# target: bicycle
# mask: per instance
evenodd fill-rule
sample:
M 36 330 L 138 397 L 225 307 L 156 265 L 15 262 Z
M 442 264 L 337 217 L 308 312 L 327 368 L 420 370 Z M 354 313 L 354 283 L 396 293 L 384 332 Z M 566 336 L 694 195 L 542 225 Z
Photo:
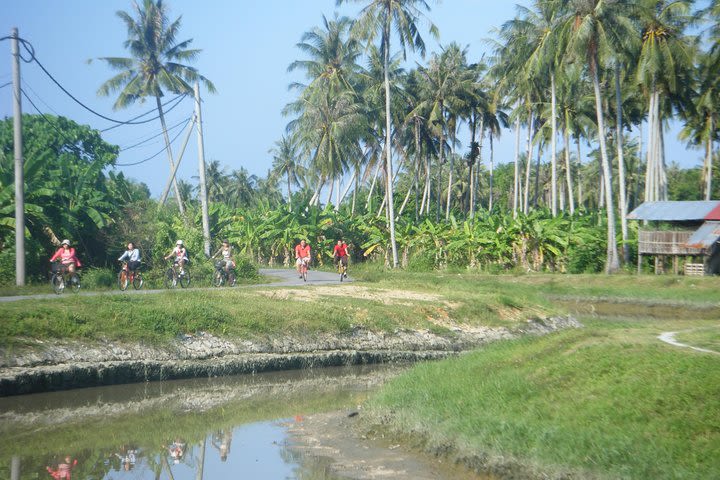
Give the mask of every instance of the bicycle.
M 343 282 L 346 277 L 347 279 L 347 271 L 348 267 L 347 266 L 342 260 L 343 259 L 338 259 L 337 266 L 337 270 L 340 276 L 340 282 Z
M 177 271 L 177 263 L 172 262 L 170 266 L 167 270 L 164 277 L 164 284 L 166 288 L 175 288 L 179 283 L 182 288 L 187 288 L 190 284 L 190 274 L 186 264 L 181 272 Z
M 133 271 L 129 270 L 127 262 L 123 261 L 121 270 L 118 274 L 118 284 L 119 288 L 123 291 L 127 290 L 129 284 L 132 284 L 134 289 L 137 290 L 141 289 L 144 283 L 142 275 L 139 268 Z
M 219 287 L 226 283 L 231 286 L 235 286 L 236 282 L 235 274 L 233 269 L 227 270 L 225 269 L 226 261 L 222 260 L 215 263 L 215 271 L 213 277 L 213 286 Z
M 69 284 L 71 290 L 75 293 L 79 292 L 81 285 L 80 278 L 77 272 L 70 272 L 68 266 L 56 262 L 53 266 L 53 270 L 50 281 L 54 291 L 58 295 L 62 293 Z
M 304 257 L 301 261 L 300 266 L 300 274 L 303 279 L 303 281 L 307 282 L 308 273 L 308 269 L 309 259 L 305 258 Z

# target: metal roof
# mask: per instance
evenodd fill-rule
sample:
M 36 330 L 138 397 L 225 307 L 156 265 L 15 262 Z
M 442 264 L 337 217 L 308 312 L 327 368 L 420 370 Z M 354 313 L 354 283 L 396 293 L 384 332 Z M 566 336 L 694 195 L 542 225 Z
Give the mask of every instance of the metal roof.
M 705 222 L 698 230 L 697 229 L 687 241 L 685 245 L 691 248 L 711 248 L 716 241 L 720 238 L 720 222 L 714 221 Z
M 690 221 L 713 220 L 720 220 L 720 201 L 659 201 L 655 202 L 646 202 L 640 205 L 627 216 L 628 219 L 655 221 Z

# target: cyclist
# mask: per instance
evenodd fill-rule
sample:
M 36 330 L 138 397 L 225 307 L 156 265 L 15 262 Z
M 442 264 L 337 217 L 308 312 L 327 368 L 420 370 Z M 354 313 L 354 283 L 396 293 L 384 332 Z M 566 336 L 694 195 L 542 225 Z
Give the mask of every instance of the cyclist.
M 181 275 L 185 273 L 184 270 L 184 265 L 188 263 L 188 259 L 187 252 L 182 240 L 177 240 L 176 246 L 169 255 L 165 256 L 164 259 L 166 260 L 174 255 L 175 259 L 174 263 L 179 266 Z
M 348 245 L 341 239 L 339 239 L 334 247 L 334 253 L 333 251 L 334 259 L 334 263 L 337 268 L 339 261 L 347 270 L 348 262 Z M 347 279 L 347 272 L 345 271 L 344 275 Z
M 65 239 L 61 242 L 61 246 L 50 259 L 50 262 L 54 262 L 59 259 L 62 266 L 66 268 L 70 273 L 74 273 L 76 269 L 82 266 L 76 254 L 75 249 L 70 246 L 69 240 Z
M 221 248 L 210 258 L 215 259 L 218 255 L 222 255 L 223 266 L 225 271 L 229 273 L 231 269 L 235 268 L 235 263 L 233 259 L 233 252 L 228 240 L 224 238 Z
M 139 249 L 135 248 L 134 243 L 129 241 L 127 245 L 127 250 L 118 258 L 118 262 L 127 261 L 128 270 L 132 272 L 136 271 L 139 267 L 141 262 L 141 257 Z
M 311 258 L 311 249 L 309 244 L 307 244 L 305 239 L 302 239 L 298 245 L 297 244 L 295 248 L 296 264 L 296 269 L 298 274 L 302 279 L 302 275 L 300 271 L 301 266 L 303 262 L 309 265 Z

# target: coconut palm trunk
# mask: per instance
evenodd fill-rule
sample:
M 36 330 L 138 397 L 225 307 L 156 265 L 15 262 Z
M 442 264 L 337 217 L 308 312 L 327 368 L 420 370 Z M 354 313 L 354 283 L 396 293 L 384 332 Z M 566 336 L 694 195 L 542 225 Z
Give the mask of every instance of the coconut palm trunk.
M 393 174 L 391 133 L 391 98 L 389 74 L 390 42 L 390 22 L 386 22 L 384 26 L 383 43 L 383 56 L 384 76 L 385 98 L 385 113 L 386 127 L 385 150 L 387 163 L 386 170 L 387 187 L 386 191 L 390 232 L 390 238 L 392 253 L 392 264 L 393 268 L 398 268 L 398 257 L 395 228 L 393 190 Z
M 520 135 L 520 118 L 518 114 L 515 123 L 515 144 L 514 167 L 514 179 L 513 202 L 513 218 L 516 218 L 518 210 L 520 194 L 519 189 L 520 185 L 519 168 Z
M 616 62 L 615 69 L 615 86 L 616 108 L 616 142 L 618 162 L 619 188 L 619 210 L 621 217 L 621 230 L 623 246 L 623 260 L 626 265 L 630 260 L 630 247 L 628 243 L 627 207 L 626 196 L 625 170 L 623 141 L 622 121 L 622 100 L 620 78 L 620 70 L 621 66 L 619 62 Z
M 568 113 L 566 109 L 565 115 L 566 117 L 564 132 L 565 156 L 565 163 L 568 198 L 568 205 L 571 215 L 574 214 L 575 207 L 574 198 L 574 193 L 572 179 L 570 148 L 571 148 L 568 124 Z
M 590 63 L 589 68 L 592 80 L 593 88 L 595 99 L 596 114 L 598 129 L 598 141 L 600 148 L 602 168 L 604 180 L 604 189 L 607 206 L 606 210 L 607 220 L 607 250 L 606 265 L 605 269 L 606 273 L 613 273 L 619 270 L 619 264 L 617 246 L 615 235 L 615 217 L 614 213 L 611 174 L 611 170 L 608 157 L 605 135 L 604 113 L 602 107 L 602 99 L 600 87 L 599 75 L 598 70 L 599 68 L 596 53 L 590 56 Z
M 552 71 L 550 75 L 551 85 L 551 166 L 551 208 L 552 216 L 557 216 L 557 144 L 556 140 L 557 134 L 556 92 L 555 83 L 555 75 Z
M 712 175 L 713 167 L 712 163 L 713 145 L 712 132 L 714 132 L 714 122 L 712 117 L 709 115 L 707 121 L 708 125 L 708 132 L 706 144 L 706 150 L 704 171 L 705 175 L 705 200 L 711 200 L 712 184 Z
M 527 214 L 529 210 L 530 176 L 532 161 L 532 155 L 533 149 L 532 140 L 533 134 L 534 116 L 531 110 L 529 114 L 527 141 L 526 170 L 525 174 L 523 208 L 523 213 Z

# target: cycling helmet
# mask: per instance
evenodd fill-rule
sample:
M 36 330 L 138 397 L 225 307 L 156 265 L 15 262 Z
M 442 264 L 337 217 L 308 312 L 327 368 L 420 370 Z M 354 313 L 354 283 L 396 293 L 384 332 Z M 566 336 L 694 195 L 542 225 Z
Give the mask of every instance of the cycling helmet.
M 177 240 L 176 245 L 183 245 L 183 241 L 181 240 Z
M 68 239 L 64 239 L 61 243 L 61 247 L 63 245 L 68 245 L 68 246 L 70 245 L 70 241 Z

